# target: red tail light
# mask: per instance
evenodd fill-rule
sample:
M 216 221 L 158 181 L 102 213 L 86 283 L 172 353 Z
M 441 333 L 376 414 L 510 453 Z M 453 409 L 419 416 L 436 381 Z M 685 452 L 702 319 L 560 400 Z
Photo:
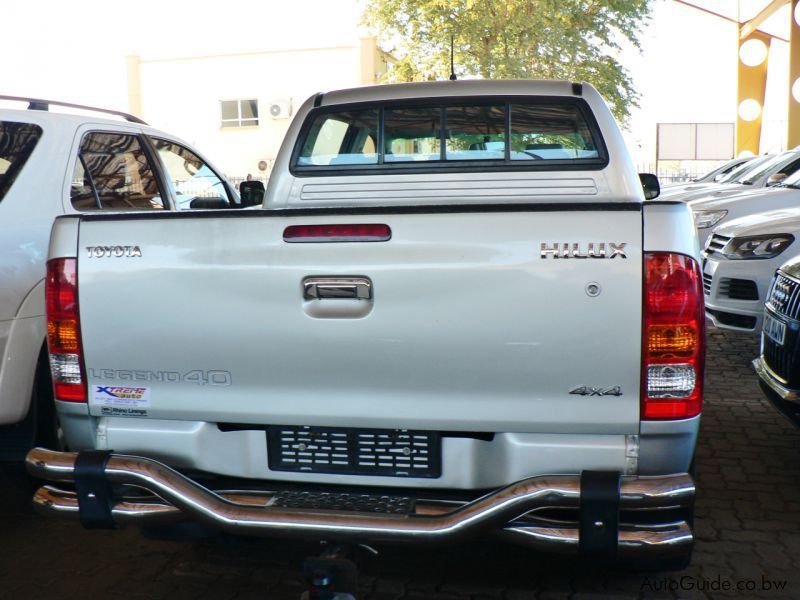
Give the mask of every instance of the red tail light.
M 77 290 L 77 258 L 51 259 L 47 264 L 45 289 L 49 355 L 55 396 L 57 400 L 77 402 L 87 402 L 86 382 L 81 343 Z
M 377 242 L 388 241 L 391 237 L 391 230 L 389 226 L 384 224 L 330 224 L 328 225 L 299 225 L 286 227 L 283 234 L 283 241 L 293 243 L 304 242 L 308 243 L 333 242 Z
M 682 419 L 699 415 L 702 407 L 703 379 L 705 348 L 705 322 L 701 273 L 696 260 L 684 255 L 671 253 L 645 253 L 644 276 L 645 280 L 643 329 L 642 418 L 647 420 Z

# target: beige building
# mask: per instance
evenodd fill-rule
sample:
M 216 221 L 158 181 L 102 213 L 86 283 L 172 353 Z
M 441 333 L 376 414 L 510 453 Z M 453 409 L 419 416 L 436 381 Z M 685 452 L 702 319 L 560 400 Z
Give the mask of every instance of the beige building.
M 365 36 L 348 45 L 207 55 L 143 59 L 137 55 L 130 55 L 127 62 L 129 110 L 155 126 L 176 133 L 206 153 L 234 180 L 250 173 L 259 178 L 268 177 L 270 168 L 295 111 L 306 98 L 321 91 L 376 83 L 389 68 L 389 56 L 376 47 L 375 37 Z

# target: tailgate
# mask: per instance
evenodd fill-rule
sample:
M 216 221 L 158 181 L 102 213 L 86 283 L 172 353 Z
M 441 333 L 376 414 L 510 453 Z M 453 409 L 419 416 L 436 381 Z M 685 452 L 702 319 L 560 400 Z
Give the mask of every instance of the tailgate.
M 459 211 L 453 207 L 432 213 L 287 215 L 256 211 L 231 215 L 172 215 L 87 218 L 80 223 L 79 297 L 91 414 L 133 414 L 155 418 L 234 423 L 281 424 L 499 432 L 638 433 L 639 415 L 642 288 L 642 217 L 638 206 L 620 204 L 618 209 L 568 210 Z M 390 242 L 285 243 L 282 236 L 287 225 L 385 223 L 392 229 Z M 304 299 L 303 281 L 309 278 L 359 277 L 370 281 L 372 299 Z M 625 243 L 626 259 L 541 258 L 541 244 L 578 244 L 582 253 L 601 242 Z M 93 246 L 138 246 L 142 256 L 96 256 L 86 249 Z M 110 386 L 137 388 L 134 399 L 112 399 L 100 389 Z M 597 296 L 586 292 L 592 282 L 600 284 Z

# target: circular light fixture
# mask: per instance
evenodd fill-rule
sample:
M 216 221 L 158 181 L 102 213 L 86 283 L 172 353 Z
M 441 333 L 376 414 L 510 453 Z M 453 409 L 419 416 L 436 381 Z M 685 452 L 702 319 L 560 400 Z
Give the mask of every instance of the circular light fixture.
M 796 100 L 794 101 L 800 102 L 800 78 L 798 78 L 793 84 L 791 89 L 793 98 Z M 800 4 L 798 4 L 798 7 L 800 7 Z
M 756 120 L 761 115 L 761 105 L 754 99 L 746 99 L 740 103 L 738 110 L 738 114 L 741 119 L 748 122 Z
M 759 39 L 751 39 L 746 41 L 740 46 L 739 53 L 740 60 L 746 65 L 750 67 L 755 67 L 763 63 L 767 57 L 768 53 L 768 49 L 765 43 Z
M 748 150 L 743 150 L 738 154 L 738 158 L 751 158 L 755 156 L 755 155 L 752 151 Z
M 794 15 L 794 19 L 798 26 L 800 26 L 800 3 L 799 3 L 795 6 Z

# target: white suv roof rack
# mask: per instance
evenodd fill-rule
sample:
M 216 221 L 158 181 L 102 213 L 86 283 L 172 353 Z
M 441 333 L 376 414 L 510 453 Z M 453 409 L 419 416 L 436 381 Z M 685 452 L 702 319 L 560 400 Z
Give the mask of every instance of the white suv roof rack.
M 125 112 L 82 105 L 78 104 L 59 101 L 14 96 L 0 95 L 0 100 L 28 102 L 28 110 L 33 110 L 48 111 L 51 105 L 103 113 L 118 116 L 128 121 L 144 125 L 148 125 L 145 121 L 135 116 Z

